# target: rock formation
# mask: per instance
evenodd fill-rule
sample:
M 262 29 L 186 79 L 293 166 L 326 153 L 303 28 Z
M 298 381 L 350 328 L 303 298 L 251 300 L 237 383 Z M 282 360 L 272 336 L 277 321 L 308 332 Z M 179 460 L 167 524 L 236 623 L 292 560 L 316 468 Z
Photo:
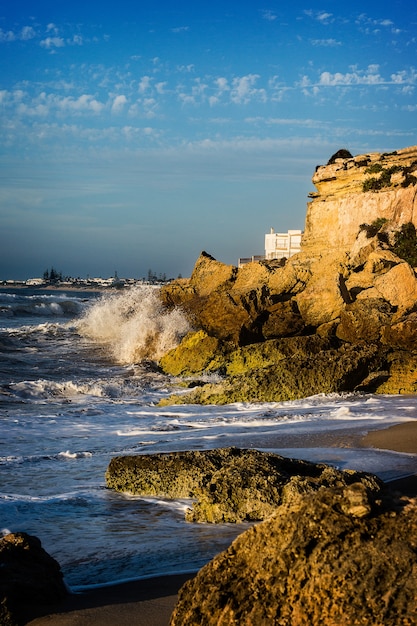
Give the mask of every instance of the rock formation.
M 166 403 L 184 402 L 225 403 L 238 400 L 286 400 L 322 392 L 362 390 L 379 393 L 414 393 L 417 389 L 417 309 L 417 282 L 415 268 L 417 264 L 417 146 L 388 154 L 373 154 L 341 158 L 335 155 L 326 166 L 318 167 L 313 178 L 317 190 L 307 208 L 306 225 L 301 252 L 286 261 L 265 261 L 249 263 L 240 268 L 223 264 L 204 252 L 199 257 L 190 278 L 175 281 L 161 289 L 161 297 L 166 307 L 181 306 L 195 330 L 186 336 L 180 346 L 162 357 L 159 364 L 164 372 L 177 376 L 195 376 L 216 372 L 226 377 L 222 382 L 199 387 L 187 394 L 170 398 Z
M 411 625 L 416 623 L 417 607 L 417 504 L 415 500 L 397 500 L 385 492 L 379 501 L 369 502 L 365 486 L 356 483 L 346 487 L 323 488 L 315 492 L 296 496 L 280 506 L 270 518 L 256 525 L 238 537 L 227 550 L 217 556 L 180 589 L 178 601 L 171 618 L 170 626 L 334 626 L 358 625 L 389 626 Z
M 362 472 L 338 470 L 326 465 L 285 458 L 273 453 L 262 452 L 255 449 L 221 448 L 207 451 L 188 451 L 158 454 L 116 457 L 111 460 L 106 473 L 107 486 L 121 492 L 127 492 L 135 495 L 171 498 L 190 498 L 196 500 L 186 514 L 187 521 L 210 522 L 238 522 L 262 520 L 272 514 L 279 504 L 293 498 L 294 494 L 312 491 L 331 486 L 348 486 L 354 483 L 363 487 L 369 500 L 375 500 L 380 494 L 383 483 L 375 476 Z M 361 503 L 363 510 L 369 505 Z
M 30 607 L 57 603 L 67 595 L 67 590 L 63 581 L 63 576 L 59 564 L 42 548 L 40 540 L 36 537 L 23 533 L 11 533 L 0 539 L 0 623 L 4 626 L 15 626 L 22 623 L 22 614 L 30 612 Z

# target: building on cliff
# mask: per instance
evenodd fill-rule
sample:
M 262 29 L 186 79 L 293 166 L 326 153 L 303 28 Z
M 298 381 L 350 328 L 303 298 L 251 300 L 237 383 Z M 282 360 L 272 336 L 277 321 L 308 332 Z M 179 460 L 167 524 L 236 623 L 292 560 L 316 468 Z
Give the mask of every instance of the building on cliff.
M 265 234 L 265 258 L 268 260 L 285 258 L 289 258 L 295 254 L 299 253 L 301 248 L 301 243 L 303 232 L 300 230 L 288 230 L 287 233 L 276 233 L 272 227 L 269 233 Z
M 269 233 L 265 235 L 265 255 L 256 255 L 249 257 L 241 257 L 238 261 L 238 268 L 248 263 L 264 260 L 282 259 L 285 258 L 287 259 L 301 251 L 301 242 L 303 234 L 303 231 L 299 230 L 288 230 L 287 233 L 276 233 L 272 227 Z

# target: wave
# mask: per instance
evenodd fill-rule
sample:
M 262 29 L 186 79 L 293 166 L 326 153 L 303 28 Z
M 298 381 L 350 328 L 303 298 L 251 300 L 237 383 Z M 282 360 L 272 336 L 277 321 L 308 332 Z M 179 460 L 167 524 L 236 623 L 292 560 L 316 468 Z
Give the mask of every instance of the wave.
M 143 386 L 141 381 L 133 378 L 130 380 L 120 378 L 108 380 L 104 379 L 87 380 L 80 382 L 74 380 L 58 381 L 40 379 L 32 381 L 28 380 L 8 384 L 0 386 L 0 393 L 8 396 L 14 397 L 22 401 L 39 401 L 59 399 L 66 399 L 73 400 L 85 398 L 86 396 L 92 398 L 101 398 L 114 400 L 123 399 L 127 397 L 135 397 L 142 396 L 143 392 Z
M 79 298 L 69 296 L 65 294 L 44 294 L 30 295 L 18 294 L 0 294 L 0 317 L 26 316 L 43 317 L 72 317 L 80 314 L 85 306 L 85 302 Z
M 54 454 L 48 455 L 13 456 L 8 456 L 0 457 L 0 465 L 20 465 L 24 463 L 30 463 L 34 464 L 41 463 L 45 461 L 63 461 L 89 458 L 93 456 L 93 452 L 89 451 L 84 451 L 72 452 L 68 450 Z
M 158 360 L 164 353 L 177 346 L 184 335 L 190 330 L 190 326 L 184 314 L 180 309 L 166 310 L 161 303 L 158 293 L 159 289 L 152 286 L 136 286 L 128 291 L 114 294 L 105 294 L 97 301 L 93 303 L 78 321 L 77 326 L 79 334 L 106 346 L 113 359 L 120 364 L 131 364 L 146 360 Z

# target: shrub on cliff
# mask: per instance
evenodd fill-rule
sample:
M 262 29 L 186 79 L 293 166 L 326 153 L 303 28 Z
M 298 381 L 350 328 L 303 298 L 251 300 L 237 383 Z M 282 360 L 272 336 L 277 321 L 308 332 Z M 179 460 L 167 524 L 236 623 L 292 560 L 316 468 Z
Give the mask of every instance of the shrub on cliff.
M 393 250 L 397 256 L 403 259 L 413 267 L 417 267 L 417 238 L 415 225 L 411 222 L 402 225 L 400 230 L 395 235 Z
M 341 149 L 332 155 L 327 164 L 328 165 L 335 163 L 337 159 L 346 159 L 353 158 L 352 154 L 346 149 Z

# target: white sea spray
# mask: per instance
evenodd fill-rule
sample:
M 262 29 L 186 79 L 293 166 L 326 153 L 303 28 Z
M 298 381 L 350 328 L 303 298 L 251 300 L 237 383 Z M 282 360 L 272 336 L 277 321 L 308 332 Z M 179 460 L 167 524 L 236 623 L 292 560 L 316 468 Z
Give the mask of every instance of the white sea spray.
M 158 288 L 143 285 L 135 287 L 126 291 L 106 294 L 90 306 L 78 323 L 78 333 L 100 343 L 107 345 L 112 356 L 118 364 L 131 364 L 147 359 L 156 360 L 169 350 L 177 346 L 184 335 L 190 330 L 190 326 L 184 314 L 180 309 L 166 310 L 163 306 L 158 295 Z

